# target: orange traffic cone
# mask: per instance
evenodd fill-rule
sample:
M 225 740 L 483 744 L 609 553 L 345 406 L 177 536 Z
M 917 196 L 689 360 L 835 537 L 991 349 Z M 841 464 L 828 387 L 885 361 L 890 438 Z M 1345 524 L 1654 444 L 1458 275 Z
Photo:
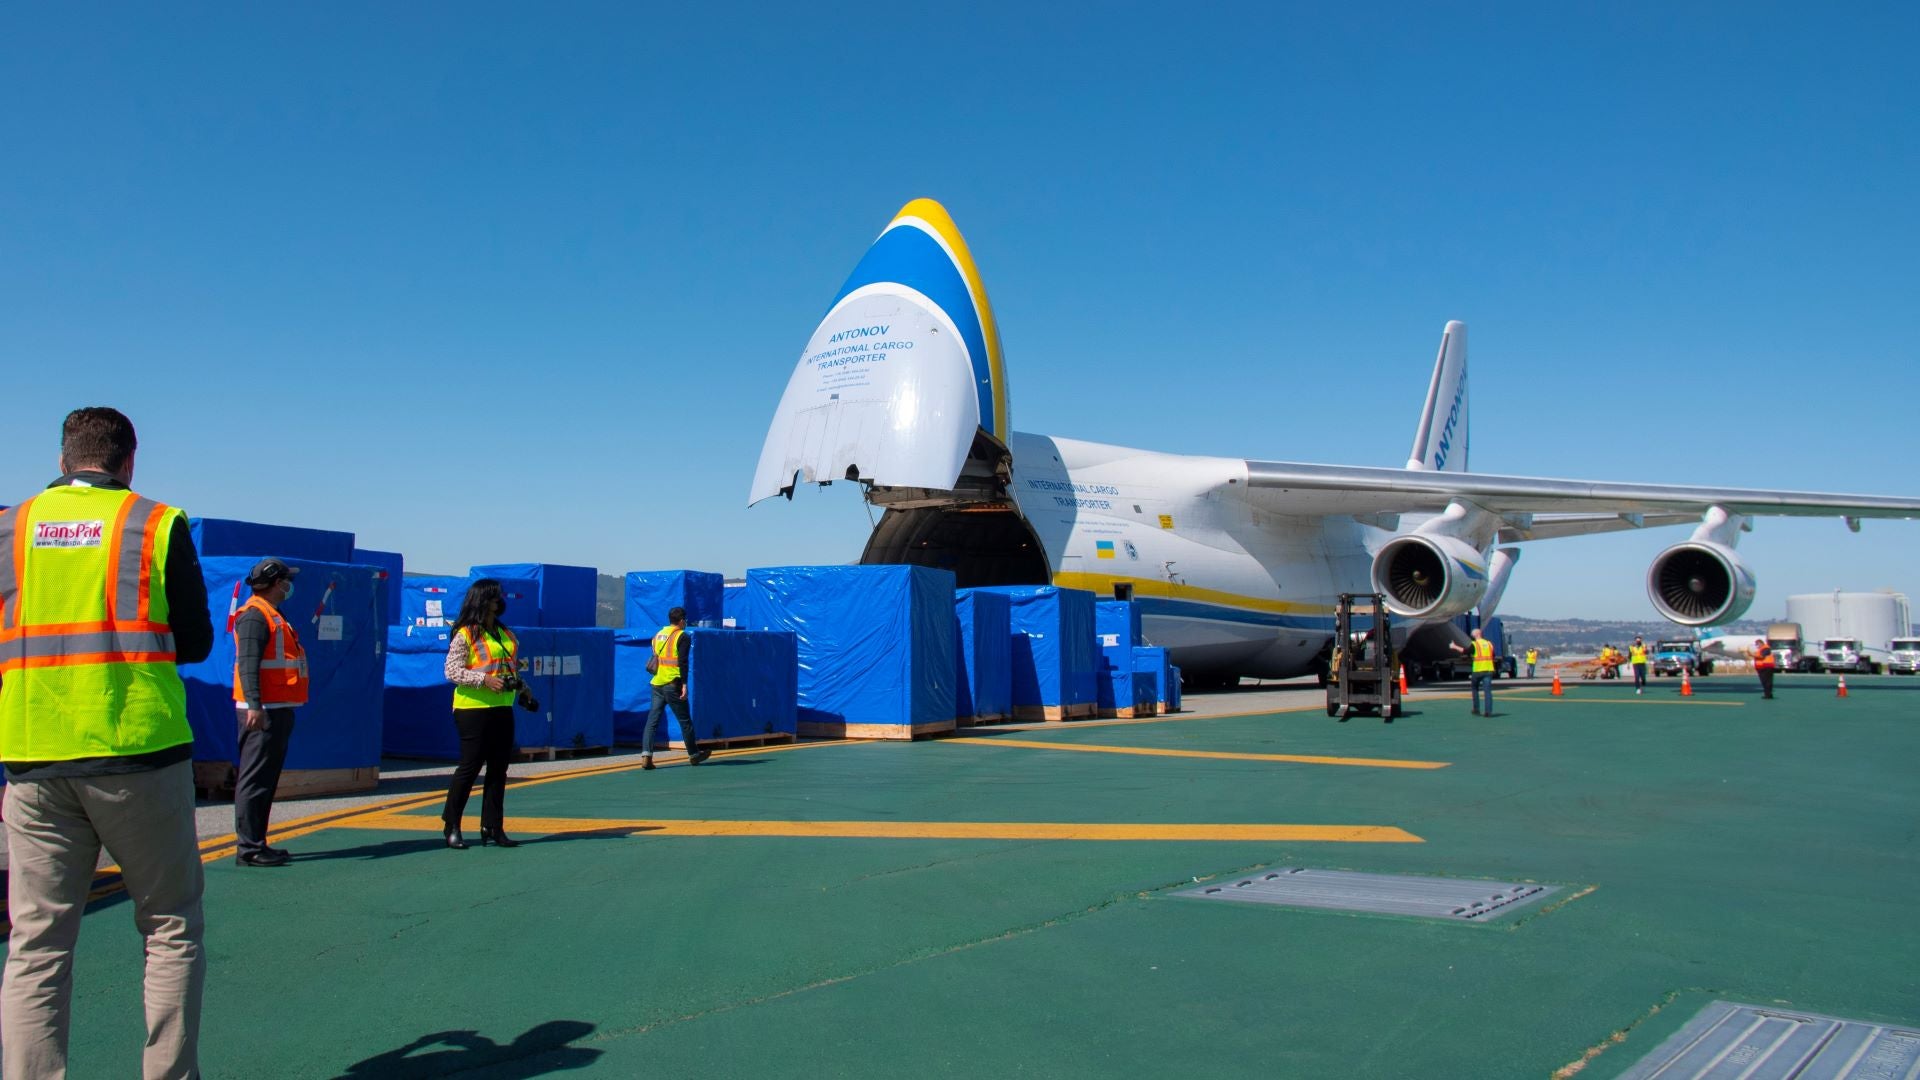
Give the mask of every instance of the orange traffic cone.
M 1687 671 L 1683 670 L 1682 675 L 1682 681 L 1680 693 L 1682 697 L 1693 696 L 1689 674 Z
M 1404 663 L 1399 667 L 1399 690 L 1402 695 L 1408 694 L 1408 683 Z
M 1563 692 L 1560 673 L 1557 666 L 1554 670 L 1551 692 L 1552 696 L 1562 696 Z
M 1844 676 L 1842 673 L 1839 677 L 1837 691 L 1837 697 L 1842 698 L 1846 698 L 1849 696 Z

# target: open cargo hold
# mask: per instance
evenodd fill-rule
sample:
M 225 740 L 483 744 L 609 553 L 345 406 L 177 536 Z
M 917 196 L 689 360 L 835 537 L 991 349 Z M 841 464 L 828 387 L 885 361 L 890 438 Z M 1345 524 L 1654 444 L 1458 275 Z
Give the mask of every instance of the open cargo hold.
M 797 732 L 798 667 L 794 634 L 720 629 L 689 629 L 688 705 L 702 745 L 791 741 Z M 642 745 L 651 701 L 651 675 L 645 669 L 651 652 L 652 632 L 626 628 L 615 632 L 614 669 L 614 719 L 616 740 L 623 745 Z M 656 749 L 685 746 L 684 736 L 676 716 L 668 709 L 655 736 Z
M 541 706 L 539 713 L 515 708 L 515 743 L 521 751 L 554 753 L 611 747 L 613 739 L 613 631 L 592 628 L 560 629 L 515 627 L 524 679 Z M 388 756 L 457 761 L 460 741 L 452 717 L 453 687 L 445 678 L 445 659 L 450 642 L 451 629 L 402 626 L 389 630 L 383 745 Z
M 452 685 L 445 679 L 444 664 L 451 632 L 445 627 L 391 626 L 386 637 L 388 648 L 384 690 L 382 748 L 386 756 L 456 761 L 459 756 L 459 737 L 451 717 Z
M 418 630 L 439 630 L 452 625 L 456 618 L 470 582 L 466 576 L 430 575 L 408 575 L 401 580 L 401 612 L 397 625 L 412 627 Z
M 963 588 L 956 593 L 957 661 L 956 712 L 959 725 L 996 723 L 1012 718 L 1012 647 L 1009 599 L 1003 594 Z
M 402 585 L 404 577 L 404 557 L 399 553 L 387 552 L 356 548 L 350 561 L 357 565 L 377 566 L 384 572 L 377 582 L 381 608 L 387 625 L 396 625 L 401 621 L 402 603 Z
M 1171 665 L 1165 647 L 1137 647 L 1132 650 L 1134 670 L 1153 677 L 1157 711 L 1162 714 L 1180 711 L 1178 669 Z
M 1012 639 L 1013 714 L 1016 720 L 1060 721 L 1093 717 L 1098 709 L 1098 653 L 1095 632 L 1095 593 L 1048 586 L 994 586 L 981 589 L 1009 596 Z
M 668 623 L 668 614 L 673 607 L 682 607 L 686 614 L 686 625 L 690 627 L 720 627 L 724 617 L 722 596 L 725 578 L 720 574 L 685 570 L 632 571 L 625 575 L 623 625 L 626 629 L 643 630 L 650 634 Z
M 381 753 L 382 697 L 386 630 L 377 592 L 378 567 L 277 556 L 299 571 L 296 592 L 282 610 L 308 657 L 309 703 L 297 708 L 279 793 L 288 796 L 367 790 L 376 786 Z M 216 634 L 208 660 L 179 667 L 187 692 L 188 717 L 193 731 L 196 784 L 214 791 L 231 787 L 231 771 L 238 761 L 238 724 L 233 696 L 235 644 L 228 626 L 229 612 L 252 595 L 243 579 L 263 554 L 204 557 L 200 560 Z
M 807 566 L 753 569 L 747 573 L 746 620 L 751 627 L 795 634 L 798 672 L 798 733 L 803 736 L 903 739 L 955 729 L 956 636 L 954 612 L 954 575 L 947 570 L 901 565 Z
M 507 624 L 514 627 L 595 627 L 599 624 L 597 607 L 598 571 L 592 568 L 547 564 L 528 563 L 524 564 L 493 564 L 472 566 L 471 579 L 492 578 L 500 580 L 507 595 Z
M 290 561 L 301 560 L 346 564 L 353 563 L 354 537 L 353 533 L 214 518 L 189 518 L 189 528 L 196 552 L 202 556 L 227 557 L 249 557 L 255 561 L 271 556 Z
M 614 741 L 613 697 L 614 691 L 614 630 L 590 627 L 574 628 L 516 627 L 525 681 L 542 707 L 538 713 L 515 708 L 517 746 L 523 751 L 553 753 L 610 748 Z

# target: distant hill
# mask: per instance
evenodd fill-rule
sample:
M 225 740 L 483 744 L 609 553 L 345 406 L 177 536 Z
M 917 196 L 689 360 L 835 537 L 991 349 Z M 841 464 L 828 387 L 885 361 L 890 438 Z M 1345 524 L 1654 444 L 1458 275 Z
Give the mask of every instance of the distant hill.
M 1694 637 L 1694 630 L 1663 620 L 1645 620 L 1539 619 L 1502 613 L 1500 617 L 1516 651 L 1535 646 L 1547 654 L 1591 655 L 1607 644 L 1625 647 L 1638 635 L 1650 643 L 1658 640 Z M 1764 636 L 1768 623 L 1764 620 L 1743 620 L 1730 624 L 1738 632 Z

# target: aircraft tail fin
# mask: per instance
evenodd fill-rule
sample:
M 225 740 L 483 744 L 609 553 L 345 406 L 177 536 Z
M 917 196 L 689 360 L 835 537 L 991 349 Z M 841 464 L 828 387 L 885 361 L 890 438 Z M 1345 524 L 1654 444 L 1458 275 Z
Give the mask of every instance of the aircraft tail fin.
M 1456 319 L 1446 324 L 1425 403 L 1406 465 L 1407 469 L 1464 473 L 1468 468 L 1467 326 Z

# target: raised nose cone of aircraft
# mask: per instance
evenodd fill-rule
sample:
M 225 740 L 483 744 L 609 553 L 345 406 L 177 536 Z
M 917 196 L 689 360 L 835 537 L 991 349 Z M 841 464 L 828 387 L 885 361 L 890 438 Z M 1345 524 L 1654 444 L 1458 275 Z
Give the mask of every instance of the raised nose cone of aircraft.
M 990 302 L 967 245 L 945 209 L 932 199 L 917 199 L 904 206 L 866 251 L 816 327 L 792 374 L 769 429 L 750 492 L 749 503 L 791 492 L 796 483 L 856 479 L 883 486 L 952 490 L 980 434 L 1004 446 L 1007 436 L 1007 393 L 1000 344 Z

